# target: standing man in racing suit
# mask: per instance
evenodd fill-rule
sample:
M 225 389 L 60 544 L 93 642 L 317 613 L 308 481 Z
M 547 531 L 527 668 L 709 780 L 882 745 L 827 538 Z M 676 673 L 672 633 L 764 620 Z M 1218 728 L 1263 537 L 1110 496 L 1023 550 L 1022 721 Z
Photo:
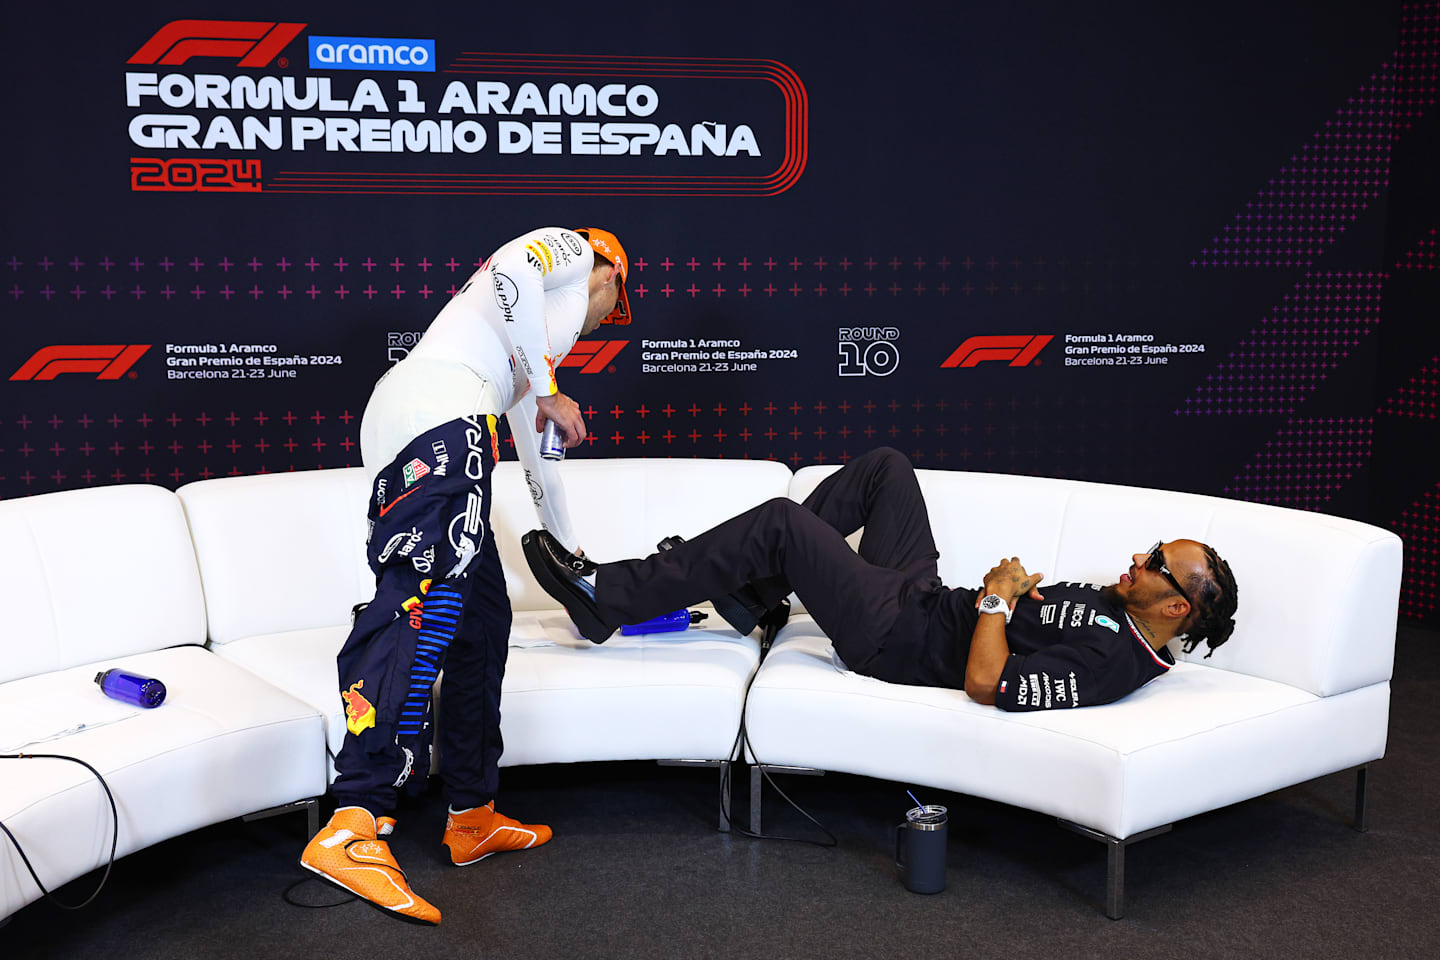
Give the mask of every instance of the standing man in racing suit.
M 542 525 L 569 549 L 577 552 L 557 463 L 539 457 L 539 434 L 549 419 L 561 429 L 567 449 L 583 441 L 586 429 L 578 404 L 558 389 L 554 370 L 579 338 L 606 322 L 628 324 L 627 257 L 613 233 L 548 227 L 532 231 L 500 247 L 441 310 L 419 343 L 376 384 L 361 423 L 361 458 L 373 476 L 366 557 L 378 580 L 374 600 L 360 612 L 338 658 L 340 693 L 346 705 L 347 735 L 336 761 L 336 813 L 302 853 L 301 865 L 406 921 L 438 925 L 441 911 L 411 891 L 384 838 L 394 829 L 393 811 L 399 789 L 420 793 L 431 765 L 431 692 L 440 670 L 445 670 L 440 767 L 450 806 L 443 841 L 456 865 L 470 865 L 494 853 L 544 844 L 552 834 L 547 826 L 522 824 L 494 810 L 502 743 L 499 705 L 512 615 L 489 518 L 492 471 L 498 458 L 497 417 L 505 413 Z

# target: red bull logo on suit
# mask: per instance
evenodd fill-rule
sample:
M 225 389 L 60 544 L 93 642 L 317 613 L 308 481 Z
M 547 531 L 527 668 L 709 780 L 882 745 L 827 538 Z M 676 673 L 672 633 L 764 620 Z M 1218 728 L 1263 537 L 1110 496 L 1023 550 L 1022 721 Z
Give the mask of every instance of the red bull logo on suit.
M 365 729 L 375 727 L 376 710 L 369 700 L 359 692 L 364 685 L 364 679 L 352 683 L 349 689 L 340 693 L 345 706 L 347 728 L 352 735 L 359 736 Z

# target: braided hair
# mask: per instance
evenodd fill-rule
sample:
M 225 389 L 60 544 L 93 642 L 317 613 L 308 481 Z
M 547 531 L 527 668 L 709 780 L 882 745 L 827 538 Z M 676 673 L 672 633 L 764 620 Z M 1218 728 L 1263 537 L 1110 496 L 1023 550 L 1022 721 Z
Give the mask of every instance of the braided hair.
M 1186 580 L 1196 601 L 1192 624 L 1183 638 L 1183 651 L 1188 654 L 1204 639 L 1209 649 L 1206 658 L 1229 639 L 1235 627 L 1234 614 L 1237 608 L 1237 585 L 1229 565 L 1209 545 L 1201 544 L 1209 569 L 1209 575 L 1194 572 Z

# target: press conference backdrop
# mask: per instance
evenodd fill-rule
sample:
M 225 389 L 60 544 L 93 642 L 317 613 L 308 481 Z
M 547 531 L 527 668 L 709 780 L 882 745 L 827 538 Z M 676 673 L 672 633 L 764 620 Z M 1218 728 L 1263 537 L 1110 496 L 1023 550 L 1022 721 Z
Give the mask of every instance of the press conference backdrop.
M 81 15 L 59 3 L 7 7 L 3 395 L 0 411 L 0 495 L 358 465 L 358 422 L 373 382 L 412 346 L 440 307 L 498 244 L 536 225 L 602 226 L 619 234 L 631 255 L 632 326 L 605 326 L 578 343 L 558 373 L 562 389 L 581 401 L 591 435 L 577 457 L 769 457 L 796 466 L 843 461 L 881 443 L 899 447 L 919 466 L 1060 476 L 1195 491 L 1353 516 L 1394 529 L 1408 541 L 1404 615 L 1434 618 L 1440 470 L 1436 465 L 1437 82 L 1440 2 L 1011 3 L 675 5 L 356 3 L 219 4 L 197 1 L 113 5 Z

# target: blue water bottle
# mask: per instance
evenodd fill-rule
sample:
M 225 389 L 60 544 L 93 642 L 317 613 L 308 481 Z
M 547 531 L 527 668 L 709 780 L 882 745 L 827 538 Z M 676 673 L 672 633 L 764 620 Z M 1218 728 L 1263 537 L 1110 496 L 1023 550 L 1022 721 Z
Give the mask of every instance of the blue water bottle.
M 157 707 L 165 700 L 166 689 L 163 683 L 156 679 L 143 677 L 113 668 L 96 674 L 95 681 L 105 695 L 117 700 L 145 708 Z
M 622 625 L 621 630 L 622 635 L 629 635 L 683 631 L 693 623 L 698 623 L 704 620 L 707 616 L 704 612 L 681 609 L 671 613 L 662 615 L 635 625 Z

